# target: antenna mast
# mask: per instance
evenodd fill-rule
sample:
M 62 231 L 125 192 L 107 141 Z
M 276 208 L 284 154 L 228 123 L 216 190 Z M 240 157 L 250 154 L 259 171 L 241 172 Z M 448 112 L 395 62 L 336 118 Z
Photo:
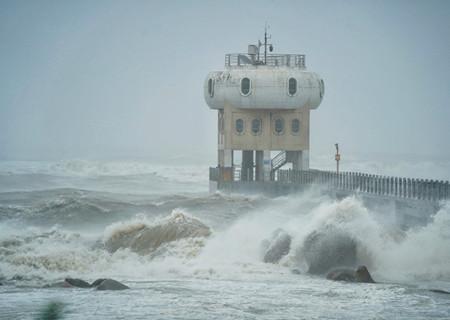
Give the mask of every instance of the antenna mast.
M 267 22 L 265 25 L 264 43 L 264 64 L 267 64 Z

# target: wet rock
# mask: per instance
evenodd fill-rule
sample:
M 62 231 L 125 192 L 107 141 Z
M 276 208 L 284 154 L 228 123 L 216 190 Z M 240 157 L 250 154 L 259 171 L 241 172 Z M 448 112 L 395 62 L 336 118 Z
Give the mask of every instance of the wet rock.
M 375 282 L 372 278 L 366 266 L 359 266 L 356 271 L 355 273 L 355 277 L 357 282 L 371 283 L 375 283 Z
M 115 280 L 111 279 L 105 279 L 99 283 L 96 288 L 98 290 L 122 290 L 129 289 L 129 287 Z
M 67 278 L 63 281 L 57 282 L 50 285 L 46 285 L 45 288 L 95 288 L 98 290 L 120 290 L 129 289 L 129 287 L 115 280 L 106 278 L 101 278 L 96 280 L 91 284 L 83 280 L 71 278 Z
M 449 294 L 450 296 L 450 292 L 440 289 L 430 289 L 429 291 L 436 293 L 445 294 Z
M 281 229 L 276 229 L 269 240 L 264 241 L 263 247 L 265 247 L 263 261 L 267 263 L 278 263 L 281 259 L 283 257 L 289 253 L 291 244 L 291 236 Z
M 105 279 L 106 281 L 106 278 L 102 278 L 95 280 L 91 285 L 91 287 L 96 287 L 100 285 Z
M 347 267 L 354 268 L 357 263 L 357 245 L 356 241 L 343 231 L 333 227 L 327 227 L 309 234 L 305 240 L 302 253 L 308 266 L 308 272 L 314 274 L 325 274 L 330 270 L 339 267 Z
M 327 279 L 337 281 L 357 282 L 364 283 L 375 283 L 370 274 L 366 266 L 359 266 L 356 270 L 349 268 L 338 268 L 334 269 L 327 274 Z
M 70 278 L 66 278 L 64 281 L 69 284 L 69 285 L 73 287 L 84 288 L 89 288 L 92 286 L 87 282 L 85 281 L 80 279 Z
M 113 252 L 121 248 L 128 248 L 140 254 L 148 254 L 156 250 L 163 244 L 184 238 L 195 237 L 205 237 L 209 236 L 211 232 L 208 226 L 207 226 L 197 219 L 185 215 L 181 213 L 174 213 L 172 216 L 156 225 L 149 225 L 141 223 L 120 227 L 115 230 L 105 242 L 105 246 L 108 251 Z

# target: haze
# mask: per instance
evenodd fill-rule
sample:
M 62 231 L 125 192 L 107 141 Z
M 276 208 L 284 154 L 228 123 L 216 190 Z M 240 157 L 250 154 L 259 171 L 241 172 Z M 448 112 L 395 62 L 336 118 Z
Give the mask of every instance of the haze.
M 216 112 L 209 110 L 203 98 L 203 83 L 208 71 L 223 69 L 225 52 L 246 52 L 247 45 L 262 39 L 265 22 L 269 24 L 275 53 L 305 53 L 307 69 L 319 73 L 325 81 L 325 97 L 320 107 L 311 113 L 311 156 L 334 153 L 334 142 L 339 142 L 346 154 L 380 154 L 390 157 L 409 155 L 432 159 L 450 159 L 450 89 L 450 1 L 149 1 L 2 1 L 0 6 L 0 159 L 8 160 L 87 159 L 182 159 L 196 161 L 204 158 L 214 166 L 216 151 Z

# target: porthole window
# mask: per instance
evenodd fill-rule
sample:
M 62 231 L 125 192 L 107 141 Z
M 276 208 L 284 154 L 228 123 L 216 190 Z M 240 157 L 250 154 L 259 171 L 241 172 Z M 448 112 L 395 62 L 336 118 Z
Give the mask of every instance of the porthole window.
M 283 134 L 284 130 L 284 120 L 281 118 L 277 118 L 274 122 L 274 130 L 275 134 L 279 135 Z
M 325 88 L 324 87 L 324 82 L 321 78 L 320 83 L 320 98 L 322 99 L 324 95 Z
M 297 119 L 293 119 L 291 125 L 291 130 L 293 134 L 298 134 L 300 130 L 300 121 Z
M 261 119 L 253 119 L 251 128 L 252 134 L 257 135 L 261 133 L 262 121 Z
M 211 98 L 212 97 L 214 96 L 214 80 L 210 78 L 208 81 L 208 92 Z
M 251 80 L 248 78 L 243 78 L 241 81 L 241 93 L 246 96 L 250 94 L 251 88 Z
M 236 131 L 238 134 L 242 134 L 244 130 L 244 123 L 243 119 L 237 119 L 235 123 L 235 127 Z
M 290 96 L 292 96 L 296 94 L 297 90 L 297 80 L 294 78 L 289 78 L 288 83 L 288 92 Z

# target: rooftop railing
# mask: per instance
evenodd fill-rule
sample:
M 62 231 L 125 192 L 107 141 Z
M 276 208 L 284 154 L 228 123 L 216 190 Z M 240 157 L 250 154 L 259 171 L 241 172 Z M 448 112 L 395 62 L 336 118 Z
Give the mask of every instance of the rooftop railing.
M 298 68 L 305 69 L 305 55 L 299 54 L 268 54 L 265 62 L 264 57 L 260 55 L 259 60 L 257 55 L 254 55 L 242 53 L 234 53 L 230 54 L 225 54 L 225 67 L 238 67 L 256 65 L 254 66 L 263 65 L 277 67 L 285 66 L 294 68 Z
M 344 172 L 338 173 L 329 171 L 311 170 L 306 171 L 288 170 L 278 170 L 272 177 L 272 181 L 284 184 L 317 185 L 334 190 L 340 190 L 400 198 L 435 201 L 450 199 L 450 185 L 449 181 L 443 181 L 423 179 L 415 179 L 399 177 L 384 176 L 368 174 L 356 172 Z M 233 167 L 227 168 L 210 168 L 210 180 L 219 182 L 224 181 L 232 182 L 249 181 L 241 178 L 247 176 L 241 171 L 237 176 Z

